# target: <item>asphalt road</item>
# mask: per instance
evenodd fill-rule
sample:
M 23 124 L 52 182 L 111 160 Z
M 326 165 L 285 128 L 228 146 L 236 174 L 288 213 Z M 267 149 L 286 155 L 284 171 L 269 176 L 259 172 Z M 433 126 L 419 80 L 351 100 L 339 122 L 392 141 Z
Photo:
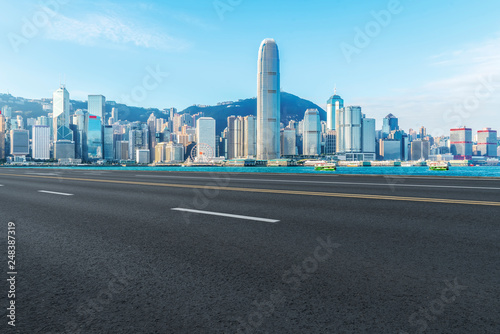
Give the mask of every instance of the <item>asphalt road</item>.
M 3 274 L 7 279 L 7 234 L 9 221 L 16 224 L 16 327 L 8 326 L 9 283 L 4 280 L 0 293 L 0 331 L 8 333 L 416 333 L 500 333 L 500 179 L 313 175 L 198 173 L 0 168 L 0 250 Z

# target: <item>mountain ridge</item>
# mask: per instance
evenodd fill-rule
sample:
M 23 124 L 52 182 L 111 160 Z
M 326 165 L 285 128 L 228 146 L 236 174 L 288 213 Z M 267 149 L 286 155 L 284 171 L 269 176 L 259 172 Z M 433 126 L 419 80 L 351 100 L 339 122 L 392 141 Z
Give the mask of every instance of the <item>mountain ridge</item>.
M 243 117 L 257 114 L 257 99 L 254 97 L 235 101 L 221 102 L 214 106 L 207 106 L 193 105 L 179 112 L 181 114 L 187 113 L 191 115 L 197 114 L 203 111 L 204 117 L 212 117 L 216 120 L 217 128 L 217 133 L 222 132 L 227 125 L 227 117 L 234 115 Z M 42 116 L 47 116 L 48 111 L 43 109 L 43 104 L 50 104 L 50 99 L 28 99 L 20 97 L 15 97 L 9 94 L 0 94 L 0 107 L 6 105 L 12 108 L 12 113 L 13 117 L 20 115 L 24 118 L 36 118 Z M 298 121 L 302 120 L 307 109 L 319 109 L 321 120 L 326 120 L 326 111 L 314 103 L 289 93 L 281 92 L 281 122 L 287 125 L 290 120 Z M 121 120 L 133 122 L 137 121 L 146 122 L 151 113 L 154 113 L 156 117 L 165 117 L 165 110 L 161 110 L 157 108 L 147 108 L 130 106 L 112 101 L 106 102 L 106 113 L 108 117 L 111 113 L 111 109 L 114 107 L 118 108 Z M 87 101 L 70 100 L 73 112 L 79 109 L 87 109 Z

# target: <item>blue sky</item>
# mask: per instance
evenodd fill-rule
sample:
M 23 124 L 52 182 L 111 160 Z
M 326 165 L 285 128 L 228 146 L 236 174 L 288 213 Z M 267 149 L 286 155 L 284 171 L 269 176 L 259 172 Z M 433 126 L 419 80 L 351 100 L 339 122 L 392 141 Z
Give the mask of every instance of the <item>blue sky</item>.
M 424 125 L 435 134 L 446 133 L 449 128 L 459 125 L 468 125 L 476 129 L 488 126 L 500 129 L 500 2 L 493 0 L 475 2 L 454 0 L 440 1 L 393 0 L 381 1 L 272 1 L 250 0 L 114 1 L 49 0 L 40 1 L 21 0 L 14 2 L 3 1 L 0 7 L 0 91 L 29 98 L 50 97 L 61 81 L 65 81 L 72 99 L 85 100 L 88 94 L 104 94 L 108 99 L 145 107 L 176 107 L 182 109 L 194 104 L 213 104 L 223 101 L 256 96 L 257 53 L 262 40 L 269 37 L 277 40 L 281 55 L 282 89 L 324 106 L 335 86 L 348 105 L 361 105 L 368 116 L 377 119 L 377 127 L 381 128 L 381 119 L 390 112 L 399 117 L 403 129 L 414 128 Z M 391 13 L 379 24 L 374 13 Z M 370 33 L 367 40 L 359 41 L 359 31 Z M 161 72 L 156 81 L 147 76 L 156 71 Z M 52 9 L 42 8 L 41 3 Z

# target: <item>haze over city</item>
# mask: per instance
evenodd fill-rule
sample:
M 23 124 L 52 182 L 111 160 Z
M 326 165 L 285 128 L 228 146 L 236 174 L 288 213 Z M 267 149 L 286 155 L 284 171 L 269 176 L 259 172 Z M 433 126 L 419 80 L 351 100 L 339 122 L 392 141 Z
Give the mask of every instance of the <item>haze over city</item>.
M 89 94 L 103 94 L 110 100 L 127 103 L 126 99 L 150 71 L 159 71 L 165 76 L 143 98 L 132 101 L 137 106 L 162 108 L 175 107 L 181 110 L 193 104 L 211 104 L 256 96 L 255 78 L 257 49 L 262 39 L 272 36 L 280 46 L 281 66 L 281 89 L 312 101 L 324 108 L 335 87 L 349 104 L 363 106 L 363 112 L 378 120 L 377 128 L 381 127 L 380 120 L 391 112 L 399 117 L 401 127 L 418 129 L 423 124 L 432 135 L 447 134 L 450 128 L 462 125 L 477 129 L 499 125 L 500 93 L 500 26 L 497 17 L 500 5 L 497 1 L 482 1 L 480 5 L 464 1 L 455 1 L 453 5 L 410 1 L 374 1 L 367 3 L 353 3 L 349 1 L 316 1 L 306 4 L 256 1 L 190 1 L 176 2 L 144 1 L 115 1 L 99 2 L 58 0 L 56 5 L 46 4 L 54 12 L 44 12 L 37 1 L 24 1 L 5 4 L 0 16 L 0 28 L 8 33 L 0 42 L 2 52 L 0 92 L 31 98 L 50 97 L 60 82 L 66 83 L 73 99 L 86 100 Z

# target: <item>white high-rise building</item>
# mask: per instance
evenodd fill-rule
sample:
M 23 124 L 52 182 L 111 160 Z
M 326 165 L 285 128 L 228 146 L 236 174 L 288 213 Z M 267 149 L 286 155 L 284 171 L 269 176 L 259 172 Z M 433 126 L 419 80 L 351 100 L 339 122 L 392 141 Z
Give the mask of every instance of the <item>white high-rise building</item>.
M 112 109 L 111 117 L 113 118 L 114 122 L 116 122 L 120 120 L 119 117 L 119 112 L 118 108 L 114 107 Z
M 42 125 L 34 125 L 32 129 L 32 158 L 36 160 L 50 160 L 50 127 Z
M 281 137 L 281 151 L 283 156 L 291 156 L 296 155 L 297 151 L 296 138 L 296 130 L 292 128 L 288 127 L 286 127 L 286 128 L 282 130 Z
M 53 139 L 55 143 L 58 140 L 73 140 L 73 136 L 71 131 L 69 127 L 70 121 L 70 106 L 69 93 L 63 84 L 61 87 L 53 93 Z
M 241 129 L 240 124 L 239 126 L 240 120 L 237 116 L 229 116 L 227 120 L 228 125 L 227 128 L 227 150 L 226 155 L 229 160 L 239 157 L 238 150 L 237 152 L 238 144 L 237 146 L 239 134 L 238 133 L 238 129 Z
M 244 157 L 256 157 L 256 140 L 257 136 L 256 129 L 256 116 L 248 116 L 244 118 L 244 124 L 243 128 L 244 132 Z
M 362 118 L 361 107 L 348 106 L 344 108 L 339 109 L 336 113 L 337 149 L 337 153 L 362 153 L 362 132 L 361 128 L 362 122 Z
M 366 161 L 375 160 L 376 156 L 375 125 L 375 120 L 371 119 L 365 118 L 361 111 L 361 107 L 348 106 L 344 108 L 339 109 L 336 114 L 337 143 L 336 151 L 339 156 L 344 156 L 346 160 L 361 161 Z
M 206 157 L 211 158 L 216 157 L 216 122 L 214 118 L 206 117 L 202 117 L 197 119 L 196 126 L 196 139 L 198 147 L 197 154 L 198 158 Z M 206 152 L 202 149 L 204 145 L 208 145 L 212 152 Z
M 262 160 L 270 160 L 280 158 L 280 111 L 281 107 L 280 98 L 280 69 L 279 52 L 276 42 L 272 39 L 265 39 L 260 46 L 258 61 L 258 81 L 257 104 L 257 159 Z
M 308 109 L 305 113 L 304 120 L 303 143 L 303 155 L 321 155 L 321 125 L 319 111 L 316 109 Z

